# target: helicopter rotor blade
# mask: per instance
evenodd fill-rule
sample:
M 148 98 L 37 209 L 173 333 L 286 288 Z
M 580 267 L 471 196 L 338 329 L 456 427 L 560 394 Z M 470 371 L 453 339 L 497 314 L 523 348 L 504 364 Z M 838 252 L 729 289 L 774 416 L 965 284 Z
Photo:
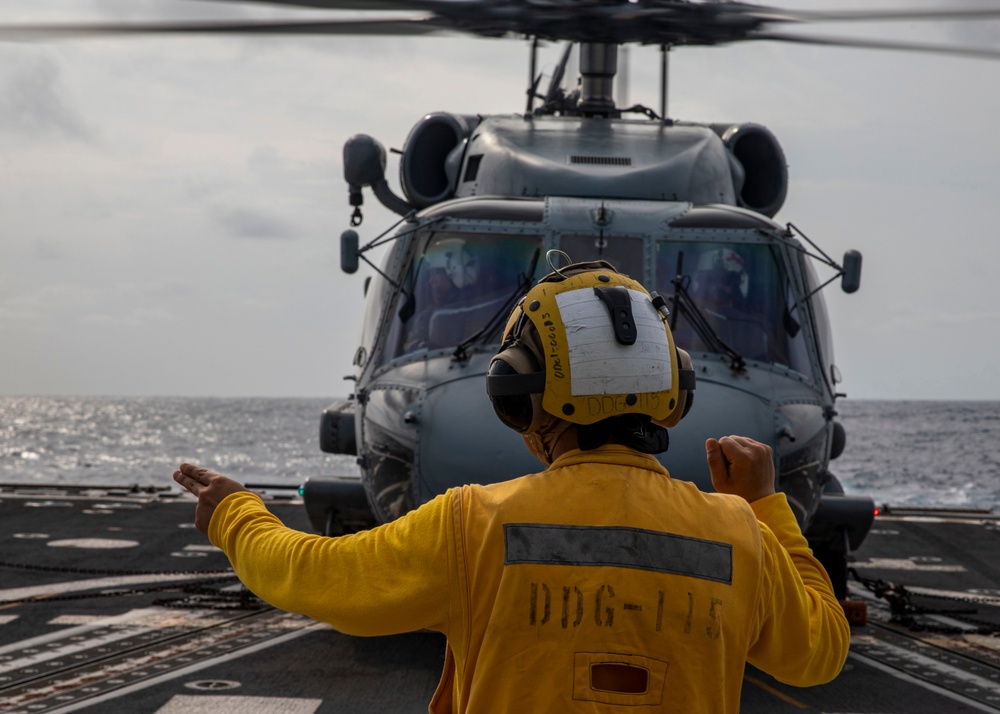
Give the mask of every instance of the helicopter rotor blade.
M 769 40 L 805 44 L 914 51 L 994 59 L 998 54 L 994 50 L 926 45 L 917 43 L 769 32 L 769 26 L 807 24 L 831 21 L 960 20 L 1000 18 L 1000 9 L 969 8 L 918 10 L 878 10 L 801 12 L 735 2 L 689 2 L 681 0 L 481 0 L 257 0 L 262 4 L 342 10 L 411 10 L 413 15 L 394 18 L 229 20 L 153 23 L 115 23 L 0 26 L 0 40 L 39 40 L 95 36 L 228 34 L 289 35 L 423 35 L 449 33 L 473 34 L 486 37 L 533 36 L 543 40 L 616 44 L 637 43 L 671 46 L 721 45 L 746 40 Z
M 932 20 L 936 21 L 959 20 L 992 19 L 1000 18 L 1000 8 L 976 8 L 972 7 L 952 9 L 900 10 L 799 11 L 760 7 L 749 5 L 741 5 L 747 10 L 741 14 L 764 22 L 807 23 L 832 22 L 891 22 Z
M 423 35 L 447 32 L 451 24 L 432 17 L 351 20 L 253 21 L 218 21 L 170 23 L 0 25 L 0 40 L 46 40 L 72 38 L 159 34 L 164 35 L 235 34 L 286 35 L 291 34 L 322 35 Z
M 1000 60 L 1000 49 L 974 48 L 882 40 L 872 40 L 818 35 L 763 33 L 755 33 L 745 38 L 749 40 L 774 41 L 803 44 L 854 48 L 905 51 L 987 59 Z
M 351 10 L 368 11 L 391 10 L 395 11 L 418 10 L 424 9 L 420 3 L 409 0 L 207 0 L 213 4 L 245 5 L 249 4 L 303 9 L 334 10 Z
M 913 10 L 801 11 L 741 3 L 724 2 L 681 3 L 676 0 L 661 0 L 649 4 L 661 10 L 667 10 L 673 7 L 687 11 L 699 11 L 723 17 L 727 15 L 739 15 L 767 22 L 829 22 L 878 21 L 939 20 L 962 20 L 1000 18 L 1000 9 L 973 8 Z M 492 4 L 475 0 L 464 2 L 460 0 L 249 0 L 256 4 L 275 6 L 339 10 L 445 10 L 463 5 Z M 577 0 L 523 0 L 525 5 L 539 7 L 570 7 L 579 6 Z M 248 0 L 220 0 L 229 4 L 245 4 Z M 221 1 L 209 0 L 216 3 Z M 682 8 L 676 6 L 687 5 Z

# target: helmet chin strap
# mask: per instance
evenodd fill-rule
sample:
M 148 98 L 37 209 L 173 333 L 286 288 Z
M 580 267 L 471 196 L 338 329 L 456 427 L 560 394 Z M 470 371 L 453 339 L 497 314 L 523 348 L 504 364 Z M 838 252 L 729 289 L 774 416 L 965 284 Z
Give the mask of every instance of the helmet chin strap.
M 646 415 L 620 415 L 589 425 L 578 427 L 578 441 L 581 450 L 589 450 L 597 448 L 612 440 L 644 453 L 655 454 L 666 452 L 669 446 L 669 435 L 666 428 L 653 424 Z
M 611 441 L 622 444 L 643 453 L 656 454 L 667 452 L 669 444 L 669 434 L 666 428 L 651 423 L 648 417 L 641 415 L 623 415 L 588 425 L 577 425 L 553 417 L 548 419 L 536 430 L 523 436 L 526 444 L 535 456 L 546 466 L 550 466 L 557 456 L 557 447 L 564 433 L 571 427 L 576 427 L 576 443 L 569 447 L 586 451 L 596 449 Z
M 642 415 L 629 415 L 620 418 L 619 422 L 613 428 L 613 434 L 625 444 L 641 452 L 651 454 L 665 453 L 669 447 L 669 434 L 666 428 L 653 423 Z

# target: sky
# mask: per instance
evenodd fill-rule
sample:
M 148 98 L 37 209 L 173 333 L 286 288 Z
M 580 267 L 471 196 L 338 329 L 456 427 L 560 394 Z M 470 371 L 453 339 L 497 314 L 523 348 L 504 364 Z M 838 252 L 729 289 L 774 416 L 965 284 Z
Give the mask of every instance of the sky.
M 135 38 L 23 43 L 0 40 L 0 395 L 343 396 L 360 328 L 365 267 L 352 276 L 339 270 L 339 238 L 351 215 L 340 161 L 343 141 L 361 131 L 400 149 L 411 126 L 429 111 L 508 114 L 523 111 L 529 46 L 523 39 L 429 38 Z M 778 222 L 793 222 L 835 259 L 854 248 L 865 255 L 861 289 L 851 296 L 827 287 L 842 392 L 859 399 L 1000 399 L 1000 380 L 994 372 L 1000 322 L 1000 136 L 1000 62 L 892 52 L 757 43 L 752 45 L 678 49 L 671 53 L 669 116 L 688 121 L 761 123 L 776 133 L 789 162 L 790 188 Z M 0 23 L 292 16 L 290 10 L 179 0 L 0 0 Z M 871 36 L 1000 47 L 1000 22 L 893 24 L 865 32 Z M 630 52 L 629 101 L 658 107 L 658 53 L 648 47 Z M 368 194 L 361 240 L 370 240 L 397 219 Z M 787 0 L 791 9 L 872 7 L 874 3 Z M 561 49 L 545 47 L 539 69 L 550 72 Z M 877 7 L 943 6 L 935 3 L 881 1 Z M 387 174 L 398 193 L 398 162 L 391 156 Z M 829 28 L 833 35 L 860 31 L 850 26 Z

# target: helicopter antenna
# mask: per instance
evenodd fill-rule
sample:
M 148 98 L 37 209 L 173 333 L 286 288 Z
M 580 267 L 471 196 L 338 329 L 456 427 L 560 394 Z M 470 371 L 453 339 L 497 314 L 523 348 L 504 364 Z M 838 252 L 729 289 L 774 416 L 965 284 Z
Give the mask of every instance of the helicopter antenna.
M 544 95 L 536 93 L 535 96 L 542 99 L 541 107 L 533 111 L 537 115 L 550 115 L 558 113 L 574 113 L 579 99 L 579 90 L 575 89 L 567 93 L 563 85 L 570 59 L 573 54 L 574 42 L 567 43 L 559 61 L 553 71 L 546 91 Z M 541 74 L 535 82 L 536 88 L 541 79 Z
M 558 98 L 562 92 L 562 84 L 566 74 L 566 70 L 571 54 L 573 47 L 573 43 L 567 43 L 560 60 L 553 72 L 544 100 L 545 104 L 550 104 Z
M 668 44 L 660 44 L 661 55 L 660 76 L 660 99 L 659 114 L 662 121 L 667 122 L 667 117 L 668 78 L 669 68 L 669 59 L 668 54 L 671 48 Z
M 536 75 L 537 61 L 537 54 L 539 42 L 537 35 L 532 38 L 529 72 L 529 87 L 527 93 L 527 100 L 526 113 L 529 117 L 533 111 L 533 106 L 534 100 L 541 77 Z

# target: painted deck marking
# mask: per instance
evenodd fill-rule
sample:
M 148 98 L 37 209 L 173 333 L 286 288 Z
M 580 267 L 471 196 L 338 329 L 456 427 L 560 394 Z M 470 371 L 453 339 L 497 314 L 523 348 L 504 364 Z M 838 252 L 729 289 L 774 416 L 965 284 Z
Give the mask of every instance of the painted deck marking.
M 996 607 L 1000 607 L 1000 597 L 992 595 L 979 593 L 939 589 L 912 585 L 908 585 L 907 588 L 911 593 L 918 595 L 939 596 L 960 599 L 967 602 Z
M 934 564 L 917 562 L 909 558 L 885 558 L 873 557 L 868 560 L 854 563 L 851 566 L 860 569 L 873 569 L 907 571 L 942 572 L 967 572 L 966 568 L 962 565 Z
M 37 638 L 15 644 L 15 653 L 26 655 L 3 663 L 15 677 L 0 676 L 0 690 L 4 691 L 4 703 L 16 707 L 30 705 L 31 712 L 68 712 L 137 691 L 174 678 L 193 674 L 204 675 L 206 668 L 284 642 L 325 626 L 296 615 L 269 610 L 222 619 L 216 612 L 198 611 L 183 613 L 152 609 L 132 612 L 133 618 L 145 619 L 148 627 L 122 628 L 131 631 L 133 637 L 116 645 L 98 640 L 116 638 L 105 634 L 120 618 L 111 618 L 100 625 L 87 625 L 70 629 L 76 634 L 59 633 L 57 637 Z M 67 646 L 79 648 L 77 655 L 62 656 Z M 21 664 L 16 674 L 9 668 Z M 64 637 L 71 645 L 64 645 Z
M 878 627 L 868 630 L 873 633 L 852 636 L 851 654 L 878 662 L 881 666 L 891 668 L 893 673 L 906 674 L 932 691 L 945 690 L 958 697 L 988 707 L 987 711 L 997 711 L 997 706 L 1000 701 L 1000 682 L 996 677 L 997 673 L 994 668 L 947 650 L 943 650 L 921 640 L 912 639 L 888 629 Z
M 49 597 L 61 594 L 96 589 L 165 582 L 202 579 L 206 577 L 221 577 L 217 574 L 190 574 L 186 575 L 146 575 L 110 577 L 52 583 L 46 585 L 4 589 L 0 591 L 0 601 L 19 600 L 40 597 Z
M 90 650 L 97 650 L 108 645 L 124 640 L 128 640 L 149 631 L 148 628 L 136 627 L 122 627 L 99 632 L 92 632 L 91 636 L 75 641 L 71 640 L 53 647 L 30 647 L 20 651 L 27 654 L 18 658 L 0 662 L 0 674 L 20 669 L 39 666 L 54 660 L 64 661 L 79 653 Z
M 810 708 L 808 705 L 788 695 L 774 687 L 754 677 L 744 674 L 744 680 L 751 683 L 775 697 L 799 709 L 806 709 Z
M 50 547 L 65 548 L 96 549 L 120 549 L 137 547 L 141 544 L 136 540 L 100 538 L 75 538 L 73 539 L 50 540 L 45 544 Z
M 77 641 L 81 640 L 100 626 L 138 624 L 147 616 L 158 611 L 151 609 L 134 610 L 119 616 L 107 616 L 95 621 L 90 621 L 68 629 L 61 630 L 0 646 L 0 655 L 29 648 L 38 648 L 63 639 Z
M 879 515 L 878 520 L 882 522 L 895 521 L 914 523 L 937 524 L 957 524 L 977 526 L 995 526 L 998 522 L 996 518 L 976 518 L 949 516 L 897 515 Z
M 216 695 L 207 696 L 187 695 L 175 695 L 167 704 L 157 710 L 156 714 L 202 714 L 208 710 L 220 714 L 253 712 L 257 714 L 314 714 L 322 703 L 322 700 L 317 699 Z
M 188 666 L 175 670 L 171 669 L 161 674 L 109 692 L 68 704 L 66 706 L 51 710 L 46 714 L 66 714 L 137 692 L 176 678 L 192 675 L 203 675 L 206 670 L 212 667 L 298 638 L 311 632 L 329 628 L 323 623 L 311 623 L 296 629 L 292 629 L 284 634 L 211 659 L 200 660 Z M 306 621 L 305 617 L 300 617 L 300 621 Z M 239 710 L 241 712 L 255 710 Z
M 848 657 L 911 684 L 917 685 L 928 690 L 977 710 L 996 714 L 997 708 L 974 700 L 947 689 L 918 678 L 862 654 L 850 651 Z

